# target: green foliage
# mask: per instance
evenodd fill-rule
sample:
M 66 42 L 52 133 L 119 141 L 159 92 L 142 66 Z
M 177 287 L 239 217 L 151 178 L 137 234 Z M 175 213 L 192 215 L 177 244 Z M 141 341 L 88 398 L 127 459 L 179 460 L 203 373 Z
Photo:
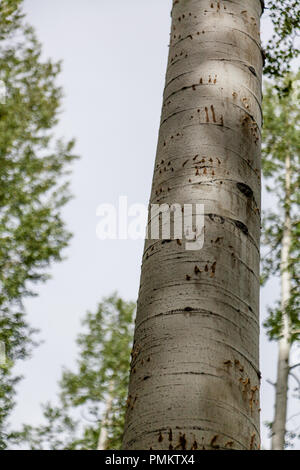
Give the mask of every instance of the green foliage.
M 123 431 L 129 378 L 130 359 L 133 337 L 133 318 L 135 311 L 135 304 L 131 302 L 125 302 L 115 294 L 100 303 L 95 313 L 88 312 L 82 323 L 84 332 L 80 334 L 77 340 L 78 350 L 78 357 L 76 371 L 64 370 L 60 384 L 59 404 L 56 408 L 48 404 L 44 407 L 44 419 L 46 423 L 38 427 L 24 426 L 22 433 L 15 433 L 13 437 L 16 442 L 26 444 L 30 449 L 75 450 L 96 450 L 103 419 L 106 414 L 108 435 L 108 439 L 106 445 L 107 449 L 120 449 Z M 107 411 L 107 399 L 112 398 L 112 407 Z
M 52 407 L 50 403 L 48 403 L 42 407 L 45 424 L 35 428 L 30 425 L 24 425 L 22 431 L 20 432 L 11 433 L 10 438 L 11 443 L 26 445 L 29 450 L 75 450 L 80 442 L 76 437 L 76 430 L 79 423 L 68 415 L 67 411 L 60 407 Z
M 266 84 L 264 96 L 264 122 L 262 155 L 263 173 L 267 183 L 266 188 L 276 198 L 277 204 L 276 210 L 266 212 L 264 217 L 262 242 L 264 249 L 262 259 L 262 282 L 266 282 L 271 276 L 280 276 L 281 255 L 283 230 L 287 210 L 291 216 L 292 242 L 289 257 L 289 264 L 288 268 L 291 274 L 292 282 L 292 291 L 290 301 L 286 312 L 289 316 L 293 326 L 291 340 L 296 341 L 299 336 L 300 325 L 299 312 L 299 283 L 300 269 L 299 265 L 300 253 L 299 191 L 300 159 L 300 111 L 298 106 L 300 95 L 300 73 L 296 75 L 289 74 L 283 83 L 291 83 L 290 91 L 284 95 L 277 92 L 271 84 Z M 269 311 L 269 315 L 265 325 L 271 339 L 278 339 L 281 331 L 282 315 L 279 304 Z M 288 154 L 291 162 L 291 172 L 290 193 L 287 197 L 285 187 L 285 159 Z
M 30 352 L 33 332 L 25 320 L 22 301 L 27 295 L 34 295 L 33 285 L 47 279 L 47 269 L 52 262 L 61 260 L 62 249 L 67 246 L 70 236 L 66 229 L 60 213 L 61 209 L 70 198 L 67 180 L 69 165 L 75 157 L 72 152 L 74 142 L 55 141 L 52 135 L 60 110 L 62 91 L 56 84 L 56 79 L 61 69 L 60 63 L 41 60 L 41 48 L 32 29 L 26 24 L 21 10 L 22 0 L 1 0 L 0 7 L 0 81 L 5 84 L 6 92 L 5 101 L 1 99 L 0 108 L 0 341 L 5 344 L 7 359 L 5 365 L 0 366 L 0 404 L 2 411 L 0 415 L 0 449 L 5 447 L 5 418 L 13 405 L 14 384 L 17 379 L 12 377 L 11 370 L 15 360 L 26 357 Z
M 285 450 L 292 449 L 294 448 L 295 444 L 295 440 L 299 439 L 300 438 L 300 434 L 296 431 L 286 431 L 285 438 L 285 444 L 284 446 Z M 273 437 L 272 436 L 272 429 L 273 423 L 271 422 L 265 421 L 264 424 L 269 431 L 269 438 Z
M 16 31 L 20 27 L 23 16 L 21 12 L 20 7 L 23 1 L 24 0 L 2 0 L 0 5 L 1 11 L 1 15 L 0 19 L 1 23 L 0 36 L 0 41 L 7 39 L 12 32 Z
M 264 72 L 266 76 L 275 78 L 278 81 L 275 86 L 288 93 L 291 83 L 286 83 L 285 86 L 280 86 L 282 77 L 285 77 L 291 70 L 291 63 L 294 58 L 298 57 L 300 50 L 297 42 L 297 38 L 299 34 L 300 22 L 300 5 L 299 0 L 269 0 L 266 7 L 273 24 L 274 29 L 274 33 L 266 48 L 266 62 Z

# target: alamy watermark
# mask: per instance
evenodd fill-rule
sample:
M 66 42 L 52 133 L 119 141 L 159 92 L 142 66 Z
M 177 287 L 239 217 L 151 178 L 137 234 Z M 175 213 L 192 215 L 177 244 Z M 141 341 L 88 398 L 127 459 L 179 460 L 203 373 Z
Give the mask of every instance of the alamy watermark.
M 100 204 L 97 209 L 96 214 L 100 219 L 96 229 L 97 237 L 101 240 L 136 240 L 140 239 L 165 240 L 185 240 L 185 250 L 202 250 L 204 243 L 204 204 L 180 204 L 176 203 L 168 204 L 151 204 L 150 210 L 143 204 L 134 204 L 128 205 L 128 200 L 127 196 L 120 196 L 117 206 L 110 204 Z

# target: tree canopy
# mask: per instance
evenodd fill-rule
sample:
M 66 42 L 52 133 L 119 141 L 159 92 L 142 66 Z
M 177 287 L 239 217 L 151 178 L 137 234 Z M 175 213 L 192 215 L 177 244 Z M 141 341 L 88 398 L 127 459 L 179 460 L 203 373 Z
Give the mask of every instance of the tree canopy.
M 268 0 L 266 3 L 266 14 L 268 14 L 272 22 L 274 31 L 272 37 L 266 45 L 265 54 L 266 61 L 264 71 L 265 76 L 275 78 L 277 83 L 274 85 L 287 92 L 292 83 L 285 80 L 286 74 L 291 72 L 292 61 L 298 57 L 300 52 L 299 43 L 300 8 L 300 4 L 298 0 Z M 282 80 L 286 82 L 282 86 Z
M 5 345 L 7 361 L 0 366 L 0 406 L 2 411 L 0 415 L 0 447 L 4 447 L 4 420 L 13 405 L 13 394 L 16 378 L 11 377 L 11 371 L 14 361 L 27 355 L 32 345 L 32 330 L 26 321 L 23 305 L 25 296 L 34 295 L 34 284 L 48 279 L 48 269 L 51 263 L 62 259 L 62 250 L 67 246 L 70 236 L 62 217 L 61 210 L 70 197 L 68 186 L 68 175 L 70 164 L 75 158 L 73 151 L 74 141 L 55 140 L 53 133 L 58 120 L 63 94 L 56 82 L 61 69 L 61 64 L 50 60 L 43 60 L 41 47 L 32 28 L 27 25 L 21 8 L 22 0 L 2 0 L 0 6 L 0 79 L 5 88 L 5 95 L 0 104 L 0 342 Z
M 278 93 L 270 83 L 266 84 L 264 92 L 264 121 L 262 154 L 263 174 L 266 180 L 266 188 L 276 200 L 276 210 L 265 211 L 263 236 L 262 241 L 265 248 L 262 258 L 262 279 L 264 284 L 271 276 L 280 276 L 281 250 L 281 245 L 284 223 L 285 210 L 288 204 L 291 213 L 292 221 L 292 243 L 289 266 L 292 276 L 292 295 L 289 307 L 290 315 L 294 325 L 293 341 L 299 338 L 300 329 L 299 308 L 299 269 L 300 249 L 299 242 L 300 226 L 299 215 L 300 199 L 299 195 L 300 155 L 300 111 L 298 106 L 300 95 L 300 74 L 295 75 L 291 74 L 286 77 L 286 81 L 293 84 L 288 94 L 283 96 Z M 282 313 L 278 304 L 275 309 L 270 310 L 266 325 L 270 338 L 277 339 L 280 335 Z M 288 200 L 285 191 L 285 160 L 287 153 L 291 157 L 291 190 Z
M 49 403 L 44 406 L 44 424 L 37 427 L 25 425 L 22 432 L 13 435 L 13 440 L 35 450 L 97 450 L 100 432 L 104 422 L 107 427 L 107 439 L 105 443 L 106 449 L 121 449 L 129 376 L 130 356 L 133 338 L 133 319 L 135 312 L 135 303 L 122 300 L 118 295 L 114 294 L 100 302 L 95 313 L 88 312 L 82 322 L 82 331 L 76 340 L 78 348 L 76 370 L 72 371 L 67 369 L 63 370 L 60 386 L 58 405 L 54 406 Z M 107 407 L 108 400 L 111 401 L 111 406 Z

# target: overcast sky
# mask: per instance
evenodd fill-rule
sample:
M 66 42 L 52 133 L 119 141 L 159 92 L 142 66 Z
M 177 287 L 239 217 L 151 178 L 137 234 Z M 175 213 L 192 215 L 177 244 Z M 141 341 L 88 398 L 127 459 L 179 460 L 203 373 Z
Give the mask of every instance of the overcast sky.
M 117 204 L 120 195 L 127 195 L 129 203 L 148 203 L 156 148 L 168 50 L 171 0 L 25 0 L 25 10 L 28 20 L 36 29 L 43 46 L 44 56 L 63 60 L 63 71 L 59 80 L 66 92 L 57 136 L 76 137 L 76 151 L 82 158 L 75 164 L 72 179 L 72 191 L 75 197 L 63 212 L 69 228 L 74 234 L 70 247 L 65 251 L 67 259 L 51 268 L 52 279 L 38 289 L 38 297 L 26 301 L 29 320 L 33 326 L 41 330 L 40 336 L 45 342 L 35 350 L 32 358 L 16 368 L 26 377 L 19 386 L 18 405 L 13 415 L 13 424 L 17 426 L 22 423 L 37 424 L 41 421 L 40 403 L 55 399 L 62 366 L 73 367 L 76 350 L 75 339 L 80 329 L 80 320 L 88 309 L 94 311 L 99 300 L 116 289 L 123 298 L 137 300 L 143 241 L 100 241 L 96 236 L 96 209 L 100 203 Z M 276 346 L 267 342 L 262 328 L 261 348 L 262 390 L 262 422 L 273 419 L 274 388 L 265 379 L 275 380 Z M 275 280 L 262 290 L 261 306 L 261 320 L 265 317 L 267 304 L 271 304 L 279 296 L 279 283 Z M 265 40 L 271 33 L 270 23 L 266 18 L 262 25 L 262 35 Z M 266 427 L 262 426 L 263 447 L 269 448 Z M 289 413 L 297 413 L 298 403 L 291 403 Z

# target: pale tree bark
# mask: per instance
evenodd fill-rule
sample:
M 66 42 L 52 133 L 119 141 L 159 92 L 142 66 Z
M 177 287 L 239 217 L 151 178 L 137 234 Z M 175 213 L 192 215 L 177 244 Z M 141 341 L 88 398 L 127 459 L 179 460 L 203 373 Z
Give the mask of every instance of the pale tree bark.
M 109 417 L 112 409 L 113 401 L 113 381 L 110 381 L 108 389 L 108 392 L 106 400 L 105 405 L 104 413 L 98 440 L 97 450 L 107 450 L 108 432 L 108 428 L 110 423 L 109 421 Z
M 291 246 L 291 229 L 290 202 L 291 168 L 290 156 L 287 155 L 285 161 L 285 217 L 281 255 L 281 295 L 282 327 L 281 336 L 278 345 L 277 380 L 275 385 L 276 389 L 275 408 L 275 414 L 272 426 L 272 450 L 284 450 L 285 446 L 285 441 L 288 397 L 288 382 L 290 369 L 291 333 L 291 326 L 289 316 L 287 310 L 291 295 L 291 275 L 289 269 L 289 257 Z
M 128 401 L 123 447 L 127 449 L 258 449 L 260 444 L 259 415 L 259 273 L 260 195 L 261 88 L 262 62 L 259 29 L 263 3 L 259 0 L 175 0 L 173 4 L 170 48 L 157 152 L 150 204 L 204 204 L 205 215 L 204 246 L 202 250 L 185 250 L 185 243 L 178 240 L 146 240 L 143 257 Z

